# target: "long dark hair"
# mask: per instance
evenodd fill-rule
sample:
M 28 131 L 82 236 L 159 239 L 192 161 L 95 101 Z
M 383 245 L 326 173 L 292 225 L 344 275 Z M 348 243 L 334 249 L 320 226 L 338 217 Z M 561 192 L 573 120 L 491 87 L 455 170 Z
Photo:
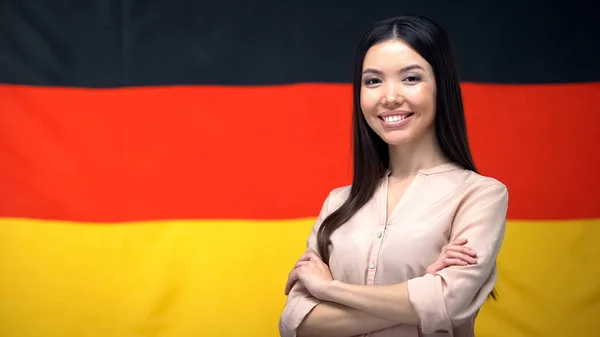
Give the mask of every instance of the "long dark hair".
M 445 156 L 451 161 L 469 170 L 477 172 L 469 147 L 459 77 L 456 63 L 453 56 L 447 33 L 436 23 L 422 16 L 408 15 L 409 16 L 394 17 L 377 22 L 363 34 L 358 43 L 354 61 L 353 96 L 353 179 L 348 198 L 339 208 L 326 217 L 320 226 L 317 238 L 318 251 L 324 262 L 328 265 L 330 254 L 329 247 L 331 234 L 346 222 L 371 199 L 389 165 L 388 145 L 371 129 L 364 118 L 360 106 L 361 75 L 366 52 L 375 44 L 392 39 L 401 40 L 409 45 L 431 65 L 434 73 L 437 92 L 436 98 L 435 129 L 437 140 Z M 491 296 L 496 299 L 496 291 L 492 290 Z

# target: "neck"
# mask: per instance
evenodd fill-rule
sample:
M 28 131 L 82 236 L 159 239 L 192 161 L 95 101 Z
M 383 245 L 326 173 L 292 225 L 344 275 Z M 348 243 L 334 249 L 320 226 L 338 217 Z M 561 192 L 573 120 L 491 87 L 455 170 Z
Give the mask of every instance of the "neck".
M 438 143 L 434 132 L 432 132 L 421 139 L 408 143 L 388 147 L 389 151 L 389 167 L 392 177 L 402 178 L 416 175 L 419 170 L 432 168 L 450 162 L 443 153 Z

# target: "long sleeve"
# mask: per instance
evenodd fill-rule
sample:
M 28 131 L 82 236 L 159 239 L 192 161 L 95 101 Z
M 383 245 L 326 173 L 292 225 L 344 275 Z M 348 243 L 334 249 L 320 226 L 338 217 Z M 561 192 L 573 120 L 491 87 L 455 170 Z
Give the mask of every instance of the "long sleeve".
M 320 301 L 315 298 L 307 291 L 299 287 L 299 283 L 295 283 L 289 294 L 279 322 L 279 330 L 281 337 L 295 337 L 298 327 L 303 320 Z M 307 250 L 312 250 L 318 254 L 317 247 L 317 233 L 320 226 L 329 213 L 329 202 L 332 194 L 329 194 L 324 203 L 307 240 Z
M 476 251 L 478 255 L 476 264 L 467 266 L 455 266 L 443 269 L 435 275 L 427 275 L 409 280 L 407 284 L 410 301 L 420 319 L 422 332 L 428 334 L 438 331 L 452 331 L 453 327 L 459 326 L 479 311 L 494 286 L 497 278 L 496 261 L 504 237 L 508 202 L 508 192 L 505 186 L 492 178 L 481 181 L 472 186 L 459 206 L 452 225 L 451 240 L 458 238 L 468 238 L 468 246 Z

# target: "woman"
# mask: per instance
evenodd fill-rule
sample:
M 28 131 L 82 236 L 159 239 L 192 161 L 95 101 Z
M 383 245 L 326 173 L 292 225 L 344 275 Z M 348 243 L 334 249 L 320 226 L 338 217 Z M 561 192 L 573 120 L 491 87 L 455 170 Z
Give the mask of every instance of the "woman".
M 328 195 L 308 240 L 308 249 L 290 274 L 288 284 L 293 285 L 280 320 L 281 336 L 352 336 L 364 334 L 371 336 L 474 336 L 474 319 L 486 299 L 491 294 L 497 278 L 495 262 L 504 237 L 508 197 L 506 186 L 495 179 L 478 174 L 470 154 L 458 75 L 445 31 L 430 20 L 416 16 L 404 16 L 378 22 L 364 34 L 359 43 L 355 56 L 353 128 L 354 138 L 354 172 L 352 185 L 335 189 Z M 476 262 L 465 265 L 459 261 L 427 273 L 427 269 L 439 256 L 443 259 L 449 256 L 444 248 L 451 242 L 476 252 Z

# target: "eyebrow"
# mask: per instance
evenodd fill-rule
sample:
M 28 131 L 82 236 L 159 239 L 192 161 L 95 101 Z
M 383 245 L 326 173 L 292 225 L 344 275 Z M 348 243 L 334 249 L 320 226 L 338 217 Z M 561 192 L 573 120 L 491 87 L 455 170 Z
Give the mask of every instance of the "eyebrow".
M 399 73 L 403 73 L 408 71 L 416 69 L 425 70 L 424 68 L 417 64 L 413 64 L 405 67 L 399 70 Z M 368 68 L 364 70 L 362 74 L 364 75 L 368 73 L 374 74 L 377 75 L 382 75 L 383 73 L 379 70 L 371 68 Z

